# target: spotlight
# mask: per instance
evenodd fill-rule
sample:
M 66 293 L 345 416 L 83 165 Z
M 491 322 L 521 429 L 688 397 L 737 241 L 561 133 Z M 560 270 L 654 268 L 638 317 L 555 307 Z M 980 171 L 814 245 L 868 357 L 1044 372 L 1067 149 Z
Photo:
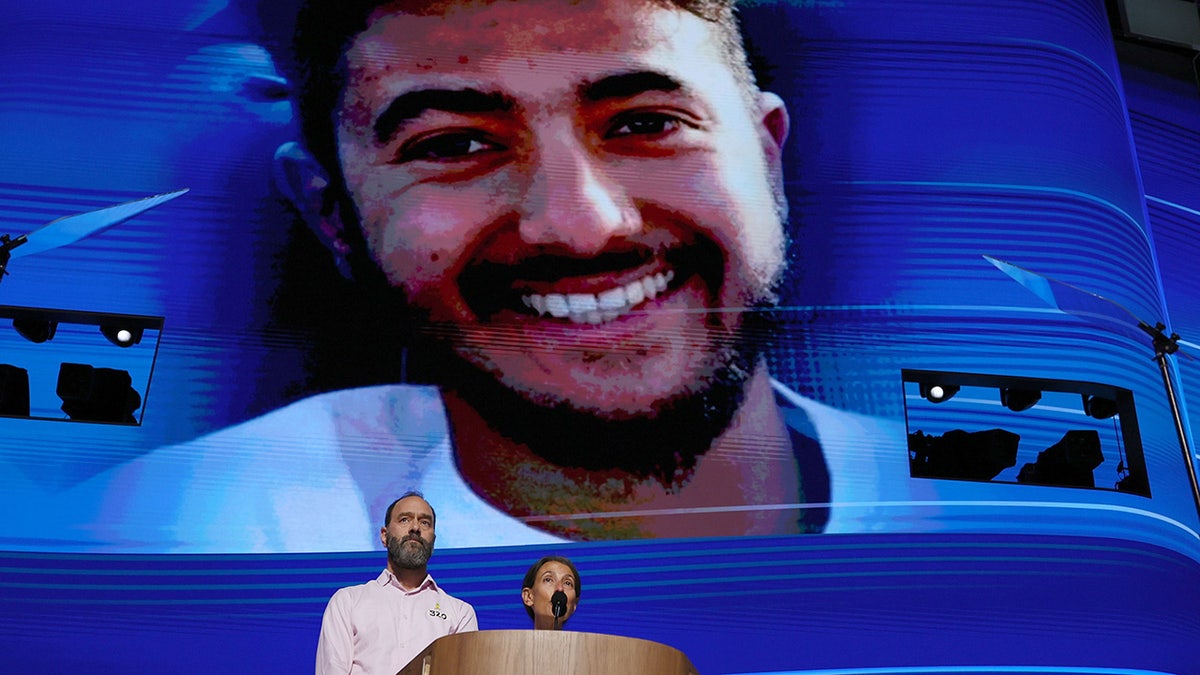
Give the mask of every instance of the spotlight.
M 954 396 L 960 389 L 958 385 L 934 384 L 922 383 L 919 385 L 920 395 L 932 403 L 940 403 L 948 400 Z
M 1082 394 L 1082 403 L 1085 414 L 1096 419 L 1107 419 L 1115 416 L 1118 412 L 1117 402 L 1113 399 L 1094 395 Z
M 1042 392 L 1038 390 L 1026 389 L 1021 389 L 1002 387 L 1000 390 L 1000 401 L 1005 407 L 1014 412 L 1021 412 L 1034 406 L 1041 398 Z
M 139 327 L 130 327 L 109 324 L 100 326 L 100 332 L 111 342 L 115 345 L 121 347 L 129 347 L 137 344 L 141 341 L 143 334 L 143 329 Z
M 7 416 L 30 417 L 29 382 L 27 370 L 6 364 L 0 364 L 0 416 Z
M 43 343 L 53 338 L 57 328 L 58 322 L 44 319 L 18 318 L 13 318 L 12 324 L 17 333 L 28 340 L 34 343 Z
M 72 420 L 81 421 L 138 424 L 133 414 L 141 405 L 141 397 L 132 387 L 132 378 L 127 371 L 104 368 L 95 368 L 87 364 L 63 363 L 60 368 L 56 389 L 56 393 L 63 402 L 61 408 Z

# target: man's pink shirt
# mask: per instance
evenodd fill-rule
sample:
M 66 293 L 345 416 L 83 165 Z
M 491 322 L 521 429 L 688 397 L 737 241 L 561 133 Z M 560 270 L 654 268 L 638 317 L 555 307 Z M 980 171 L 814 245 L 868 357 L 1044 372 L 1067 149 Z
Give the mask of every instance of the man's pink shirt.
M 316 675 L 375 674 L 394 675 L 435 639 L 444 635 L 478 630 L 476 615 L 472 605 L 446 594 L 428 574 L 416 590 L 405 590 L 387 568 L 374 581 L 339 589 L 331 598 L 324 613 L 317 650 Z

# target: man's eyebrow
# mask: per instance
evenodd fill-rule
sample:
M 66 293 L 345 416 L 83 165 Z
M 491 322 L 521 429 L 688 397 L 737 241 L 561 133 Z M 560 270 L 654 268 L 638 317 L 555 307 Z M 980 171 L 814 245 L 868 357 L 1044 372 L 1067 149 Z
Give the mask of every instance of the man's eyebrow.
M 639 94 L 652 91 L 665 92 L 673 92 L 684 88 L 683 84 L 671 76 L 655 71 L 636 71 L 607 76 L 596 81 L 587 83 L 580 88 L 579 95 L 582 100 L 594 102 L 610 99 L 630 98 Z
M 434 110 L 457 113 L 505 112 L 511 110 L 515 107 L 512 99 L 499 93 L 492 93 L 471 89 L 422 89 L 402 94 L 391 101 L 374 122 L 373 129 L 377 141 L 385 144 L 404 123 L 418 117 L 427 111 Z

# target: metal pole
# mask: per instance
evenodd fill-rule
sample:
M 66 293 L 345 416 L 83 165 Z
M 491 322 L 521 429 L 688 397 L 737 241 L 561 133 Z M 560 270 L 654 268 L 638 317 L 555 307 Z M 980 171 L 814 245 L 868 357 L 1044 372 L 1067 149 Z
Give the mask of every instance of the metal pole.
M 1197 508 L 1198 515 L 1200 515 L 1200 486 L 1198 482 L 1193 453 L 1189 446 L 1185 429 L 1175 391 L 1166 360 L 1166 354 L 1159 351 L 1154 358 L 1158 364 L 1164 383 L 1179 442 L 1183 453 L 1192 492 Z
M 1139 328 L 1151 336 L 1155 353 L 1154 359 L 1157 363 L 1162 377 L 1179 442 L 1184 458 L 1194 502 L 1200 516 L 1200 483 L 1197 478 L 1193 451 L 1191 450 L 1177 395 L 1172 381 L 1170 369 L 1166 357 L 1178 351 L 1179 334 L 1165 335 L 1165 325 L 1159 323 L 1152 327 L 1144 322 L 1139 322 Z

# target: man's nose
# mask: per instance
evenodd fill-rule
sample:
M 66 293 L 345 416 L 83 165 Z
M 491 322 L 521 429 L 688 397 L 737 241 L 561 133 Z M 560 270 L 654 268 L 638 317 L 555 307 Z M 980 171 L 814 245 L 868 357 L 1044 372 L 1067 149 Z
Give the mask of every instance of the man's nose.
M 519 234 L 526 243 L 547 246 L 559 246 L 580 254 L 594 254 L 602 251 L 611 239 L 636 233 L 643 229 L 640 215 L 626 191 L 625 184 L 612 175 L 602 161 L 577 138 L 565 138 L 565 133 L 538 148 L 528 189 L 525 194 Z

